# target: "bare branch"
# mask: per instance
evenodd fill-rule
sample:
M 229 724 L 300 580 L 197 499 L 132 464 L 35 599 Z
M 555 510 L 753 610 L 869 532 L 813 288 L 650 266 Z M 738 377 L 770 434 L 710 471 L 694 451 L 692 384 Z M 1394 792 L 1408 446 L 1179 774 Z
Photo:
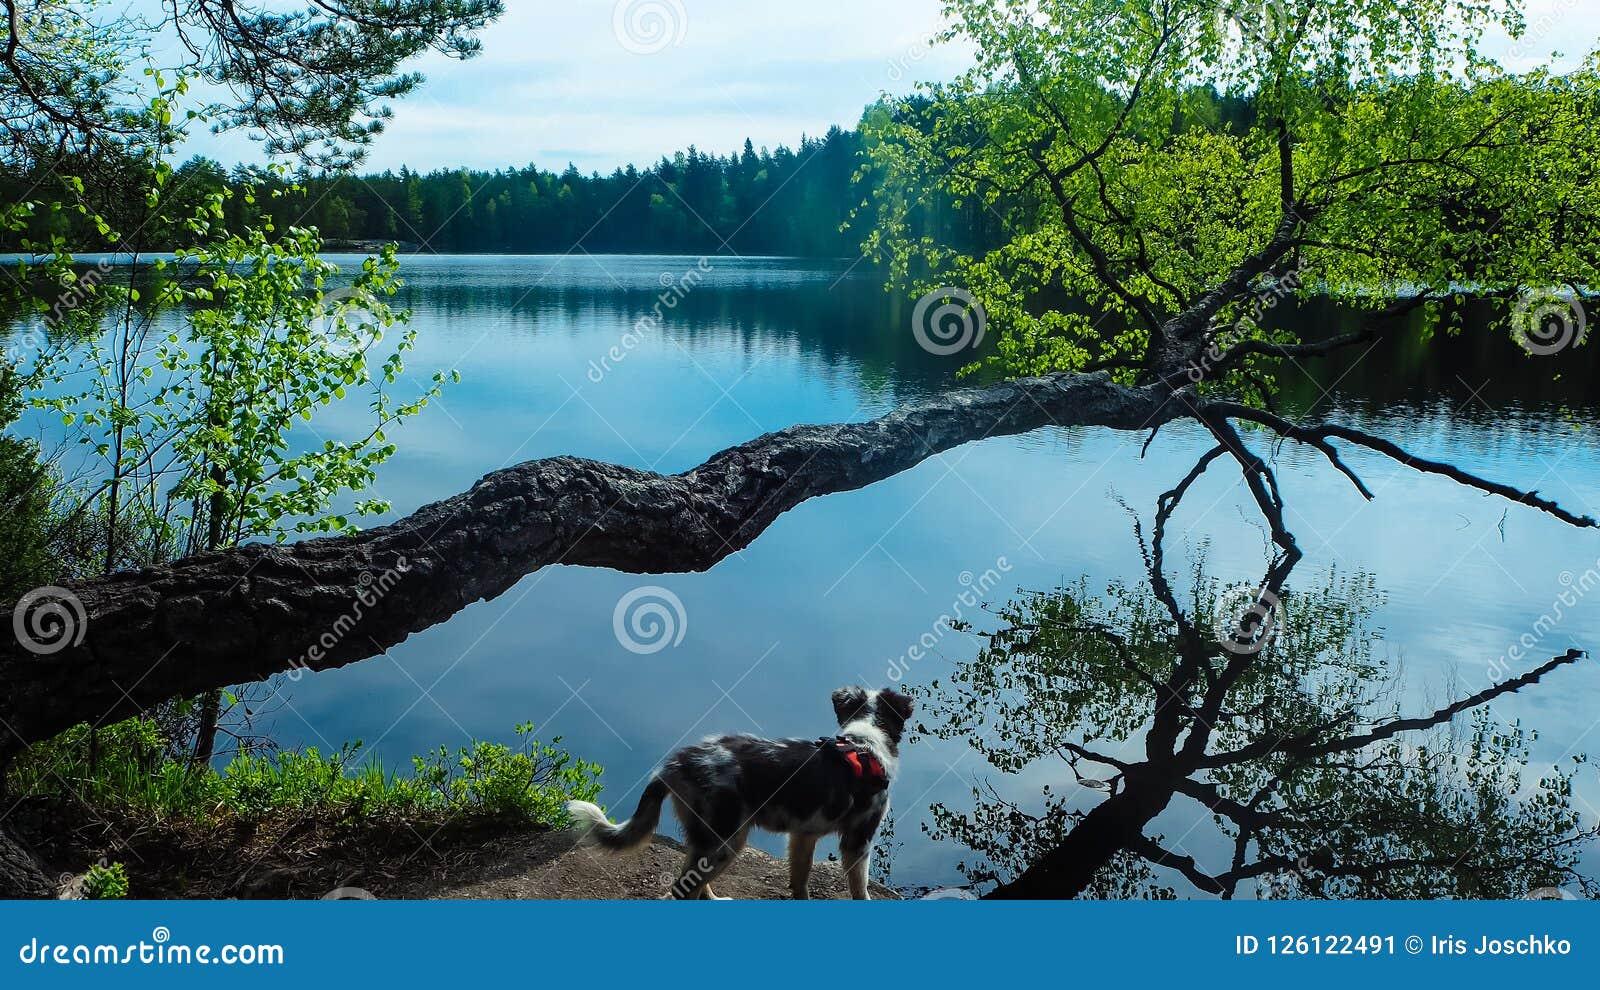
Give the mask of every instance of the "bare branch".
M 1430 460 L 1413 455 L 1387 440 L 1351 427 L 1329 424 L 1302 426 L 1275 414 L 1234 402 L 1217 401 L 1204 404 L 1200 410 L 1202 416 L 1218 416 L 1255 422 L 1265 426 L 1281 436 L 1310 444 L 1324 450 L 1347 475 L 1354 477 L 1338 460 L 1326 439 L 1339 438 L 1363 446 L 1396 460 L 1403 465 L 1425 473 L 1441 475 L 1465 485 L 1547 513 L 1571 525 L 1583 528 L 1595 528 L 1600 525 L 1594 518 L 1569 512 L 1556 503 L 1539 497 L 1537 491 L 1525 491 L 1469 473 L 1449 464 Z M 1356 480 L 1366 497 L 1372 497 Z

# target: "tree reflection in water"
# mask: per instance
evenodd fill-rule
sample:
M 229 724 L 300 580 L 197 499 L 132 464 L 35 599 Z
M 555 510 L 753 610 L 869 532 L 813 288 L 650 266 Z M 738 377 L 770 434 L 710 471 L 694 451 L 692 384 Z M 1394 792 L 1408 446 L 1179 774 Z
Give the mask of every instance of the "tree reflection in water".
M 1370 575 L 1329 572 L 1311 588 L 1286 587 L 1300 555 L 1277 518 L 1278 547 L 1264 580 L 1246 595 L 1243 607 L 1206 572 L 1203 548 L 1192 563 L 1182 597 L 1168 579 L 1163 545 L 1167 523 L 1188 488 L 1222 450 L 1217 448 L 1159 502 L 1148 541 L 1137 518 L 1133 526 L 1145 563 L 1144 580 L 1094 593 L 1085 582 L 1021 597 L 997 609 L 1000 624 L 978 656 L 922 690 L 923 732 L 973 743 L 994 768 L 1006 774 L 1060 772 L 1038 801 L 1012 802 L 990 786 L 975 787 L 970 811 L 935 804 L 931 834 L 971 847 L 978 857 L 961 868 L 990 897 L 1288 896 L 1322 898 L 1513 898 L 1555 888 L 1592 897 L 1600 888 L 1578 868 L 1581 854 L 1600 829 L 1583 823 L 1573 804 L 1573 778 L 1586 764 L 1581 754 L 1539 773 L 1528 762 L 1534 731 L 1494 720 L 1487 703 L 1584 657 L 1575 650 L 1415 718 L 1402 715 L 1398 673 L 1374 647 L 1380 638 L 1369 622 L 1382 597 Z M 1217 848 L 1217 839 L 1158 835 L 1154 819 L 1185 802 L 1193 806 L 1199 829 L 1220 830 L 1224 850 L 1207 862 L 1183 847 Z M 1282 509 L 1269 490 L 1263 511 Z M 1086 805 L 1086 789 L 1106 796 Z

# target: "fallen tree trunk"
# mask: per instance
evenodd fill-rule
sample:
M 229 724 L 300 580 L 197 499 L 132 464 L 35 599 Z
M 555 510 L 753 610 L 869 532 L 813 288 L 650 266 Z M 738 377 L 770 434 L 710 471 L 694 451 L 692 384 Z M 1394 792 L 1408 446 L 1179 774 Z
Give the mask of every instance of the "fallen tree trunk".
M 701 571 L 749 544 L 782 513 L 813 497 L 866 487 L 963 443 L 1059 424 L 1145 430 L 1186 414 L 1183 404 L 1165 387 L 1124 388 L 1102 374 L 1062 374 L 945 393 L 864 423 L 792 427 L 723 451 L 687 473 L 670 476 L 567 456 L 532 461 L 487 475 L 465 493 L 425 507 L 395 523 L 353 535 L 275 546 L 251 545 L 91 582 L 71 589 L 82 606 L 43 648 L 9 636 L 0 647 L 0 719 L 5 729 L 1 753 L 51 736 L 75 724 L 113 722 L 173 697 L 260 679 L 289 669 L 328 669 L 371 657 L 481 600 L 496 598 L 526 575 L 554 563 L 580 564 L 637 573 Z M 19 607 L 14 624 L 21 635 L 28 619 Z

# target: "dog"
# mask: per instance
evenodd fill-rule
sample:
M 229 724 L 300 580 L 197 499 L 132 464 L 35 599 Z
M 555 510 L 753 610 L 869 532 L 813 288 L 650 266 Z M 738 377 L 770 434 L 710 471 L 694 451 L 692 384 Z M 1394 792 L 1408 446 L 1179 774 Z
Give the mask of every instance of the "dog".
M 787 834 L 790 887 L 794 899 L 806 899 L 815 846 L 820 838 L 837 833 L 851 898 L 868 900 L 867 877 L 871 843 L 889 807 L 888 787 L 898 768 L 898 747 L 915 704 L 912 699 L 893 690 L 846 687 L 832 692 L 831 700 L 839 728 L 836 735 L 815 740 L 791 739 L 771 740 L 748 735 L 714 736 L 672 753 L 651 778 L 631 818 L 615 825 L 595 804 L 574 800 L 565 805 L 584 842 L 618 854 L 643 847 L 650 842 L 669 795 L 686 838 L 687 858 L 668 895 L 677 899 L 718 899 L 710 884 L 730 866 L 746 843 L 751 827 Z

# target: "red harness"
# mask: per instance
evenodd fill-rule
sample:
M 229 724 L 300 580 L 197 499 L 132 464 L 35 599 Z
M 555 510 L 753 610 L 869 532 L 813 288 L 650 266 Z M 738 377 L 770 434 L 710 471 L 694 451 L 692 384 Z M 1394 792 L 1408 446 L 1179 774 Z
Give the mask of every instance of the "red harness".
M 819 747 L 829 749 L 842 758 L 860 787 L 869 793 L 887 789 L 888 785 L 887 773 L 882 763 L 869 749 L 843 737 L 824 737 L 816 741 Z

